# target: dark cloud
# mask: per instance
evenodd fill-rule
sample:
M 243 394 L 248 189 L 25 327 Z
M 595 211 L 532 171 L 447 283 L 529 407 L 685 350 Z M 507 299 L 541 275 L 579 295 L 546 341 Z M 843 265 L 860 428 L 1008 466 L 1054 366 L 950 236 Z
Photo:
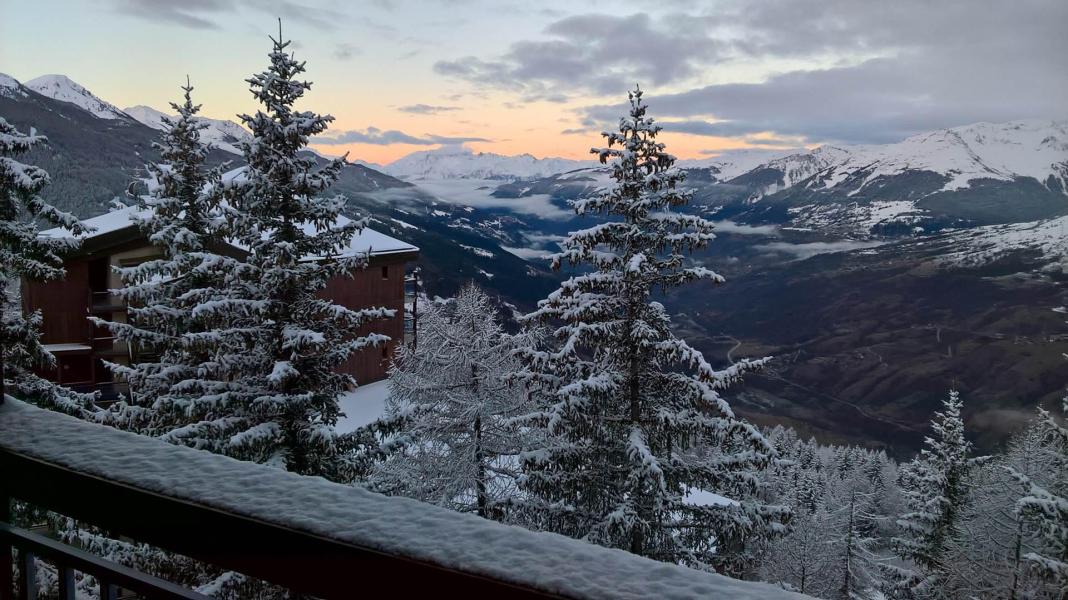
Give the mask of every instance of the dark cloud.
M 336 46 L 333 53 L 334 57 L 340 60 L 349 60 L 363 53 L 360 49 L 349 43 L 341 43 Z
M 654 18 L 640 13 L 632 16 L 581 15 L 557 20 L 537 38 L 517 41 L 500 57 L 466 57 L 436 63 L 435 71 L 476 85 L 512 91 L 525 100 L 552 93 L 566 96 L 581 93 L 620 97 L 637 81 L 644 85 L 653 115 L 675 122 L 663 124 L 670 130 L 694 134 L 737 137 L 765 131 L 806 140 L 869 143 L 895 141 L 918 132 L 976 122 L 1068 117 L 1068 34 L 1068 3 L 1061 0 L 1026 0 L 1006 2 L 903 0 L 875 3 L 846 0 L 727 0 L 707 8 L 698 3 L 677 6 L 690 12 Z M 810 68 L 782 71 L 759 82 L 708 84 L 710 77 L 747 64 L 787 59 L 789 65 L 808 64 Z M 579 110 L 578 120 L 586 128 L 613 127 L 625 107 L 614 103 Z
M 733 136 L 772 131 L 779 135 L 796 136 L 815 141 L 839 141 L 853 143 L 882 143 L 896 141 L 919 132 L 983 121 L 999 122 L 1022 118 L 1058 118 L 1068 113 L 1062 99 L 1068 97 L 1068 77 L 1061 71 L 1023 62 L 997 66 L 987 62 L 979 76 L 957 58 L 915 54 L 889 59 L 872 59 L 853 66 L 785 73 L 758 84 L 724 84 L 707 86 L 680 93 L 646 96 L 652 115 L 663 118 L 715 117 L 716 123 L 694 120 L 663 124 L 666 129 L 701 135 Z M 585 107 L 579 111 L 585 122 L 614 123 L 626 108 L 622 104 Z
M 211 19 L 201 16 L 202 13 L 216 13 L 228 8 L 226 3 L 220 0 L 191 0 L 180 4 L 167 0 L 117 0 L 114 7 L 117 12 L 149 20 L 168 22 L 195 29 L 218 29 L 218 25 Z
M 420 103 L 416 104 L 397 107 L 397 111 L 413 114 L 430 115 L 461 110 L 460 107 L 452 106 L 447 106 L 429 105 Z
M 436 62 L 433 69 L 440 74 L 466 80 L 475 84 L 512 90 L 539 97 L 565 97 L 556 87 L 602 94 L 620 93 L 639 80 L 661 85 L 695 75 L 698 65 L 716 57 L 719 44 L 706 33 L 698 22 L 674 17 L 655 20 L 644 13 L 621 17 L 595 14 L 566 17 L 551 24 L 545 30 L 546 39 L 516 41 L 504 56 L 490 61 L 472 56 Z
M 221 17 L 241 7 L 251 8 L 283 19 L 308 24 L 320 29 L 336 29 L 340 24 L 344 14 L 333 10 L 315 7 L 288 0 L 183 0 L 179 2 L 172 0 L 112 0 L 114 9 L 120 13 L 152 21 L 165 21 L 192 28 L 203 29 L 218 29 Z
M 732 122 L 710 122 L 698 120 L 676 121 L 666 121 L 660 120 L 659 123 L 664 131 L 684 133 L 694 135 L 724 137 L 732 137 L 754 132 L 752 128 Z M 596 111 L 605 116 L 618 112 L 616 107 Z M 619 105 L 618 109 L 623 109 L 623 105 Z
M 471 142 L 489 142 L 493 140 L 476 137 L 455 137 L 426 134 L 421 137 L 411 135 L 398 130 L 382 130 L 371 126 L 362 131 L 356 130 L 341 131 L 330 137 L 318 137 L 313 140 L 314 144 L 338 145 L 345 144 L 360 144 L 383 145 L 404 144 L 425 146 L 430 145 L 456 145 Z

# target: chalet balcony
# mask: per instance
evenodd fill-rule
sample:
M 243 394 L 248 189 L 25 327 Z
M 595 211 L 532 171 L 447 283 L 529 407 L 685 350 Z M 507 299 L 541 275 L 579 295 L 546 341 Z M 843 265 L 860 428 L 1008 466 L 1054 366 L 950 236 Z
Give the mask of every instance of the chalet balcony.
M 96 291 L 89 291 L 89 300 L 88 304 L 90 313 L 95 315 L 108 314 L 126 311 L 126 305 L 122 298 L 110 290 Z
M 786 600 L 804 598 L 772 587 L 661 563 L 552 534 L 533 532 L 401 498 L 381 496 L 361 489 L 165 443 L 43 410 L 8 397 L 0 411 L 0 600 L 35 598 L 35 572 L 42 562 L 56 566 L 61 599 L 74 599 L 75 572 L 90 574 L 100 583 L 100 598 L 116 598 L 119 589 L 143 598 L 192 599 L 205 596 L 107 561 L 61 543 L 44 532 L 29 532 L 11 524 L 11 500 L 18 500 L 103 528 L 109 532 L 288 588 L 297 593 L 321 598 L 406 597 L 446 594 L 472 598 L 722 598 Z

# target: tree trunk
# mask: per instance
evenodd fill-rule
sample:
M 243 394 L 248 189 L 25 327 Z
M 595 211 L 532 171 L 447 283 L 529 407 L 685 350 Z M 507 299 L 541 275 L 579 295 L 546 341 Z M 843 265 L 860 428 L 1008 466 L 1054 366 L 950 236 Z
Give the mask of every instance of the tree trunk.
M 6 391 L 5 382 L 6 375 L 5 364 L 5 346 L 0 343 L 0 405 L 4 404 Z M 3 311 L 6 307 L 6 282 L 0 277 L 0 324 L 2 324 Z
M 481 413 L 476 416 L 474 423 L 474 457 L 476 473 L 477 514 L 484 518 L 488 518 L 488 506 L 485 459 L 482 442 L 482 428 Z M 472 384 L 471 385 L 474 396 L 477 400 L 479 391 L 477 365 L 472 364 L 471 369 Z

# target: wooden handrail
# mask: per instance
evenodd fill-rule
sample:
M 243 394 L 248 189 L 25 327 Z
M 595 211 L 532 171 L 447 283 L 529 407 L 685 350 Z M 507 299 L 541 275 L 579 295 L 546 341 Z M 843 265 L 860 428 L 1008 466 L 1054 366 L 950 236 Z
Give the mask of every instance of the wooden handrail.
M 403 597 L 456 592 L 470 598 L 557 598 L 561 596 L 418 560 L 390 554 L 195 503 L 77 471 L 13 451 L 0 448 L 0 498 L 16 498 L 145 543 L 282 586 L 299 593 L 326 599 L 387 595 Z M 0 555 L 6 542 L 0 538 Z M 0 511 L 0 521 L 5 520 L 5 511 Z M 0 556 L 0 578 L 4 575 Z
M 74 600 L 73 571 L 92 575 L 100 582 L 102 599 L 112 592 L 109 588 L 117 587 L 134 592 L 144 597 L 162 600 L 207 600 L 207 596 L 191 591 L 163 580 L 105 560 L 81 550 L 40 535 L 14 527 L 0 521 L 0 548 L 12 546 L 20 551 L 22 589 L 31 589 L 36 585 L 33 576 L 33 557 L 41 558 L 55 565 L 59 574 L 61 600 Z

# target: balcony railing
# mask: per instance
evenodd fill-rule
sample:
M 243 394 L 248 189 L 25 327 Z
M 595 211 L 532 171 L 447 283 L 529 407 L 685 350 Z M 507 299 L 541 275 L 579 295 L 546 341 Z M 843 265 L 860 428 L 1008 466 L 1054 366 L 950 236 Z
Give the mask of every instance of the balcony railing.
M 14 600 L 12 547 L 20 565 L 20 598 L 34 598 L 34 557 L 57 567 L 62 599 L 73 598 L 74 572 L 86 573 L 102 582 L 101 598 L 112 599 L 119 587 L 144 598 L 193 599 L 201 595 L 109 562 L 44 536 L 15 528 L 11 523 L 11 500 L 19 500 L 101 528 L 110 534 L 138 541 L 317 598 L 457 596 L 465 598 L 591 598 L 656 597 L 666 600 L 697 597 L 728 598 L 742 596 L 778 600 L 805 598 L 770 586 L 739 581 L 650 560 L 551 534 L 532 532 L 400 498 L 385 497 L 367 491 L 165 443 L 33 407 L 8 397 L 0 407 L 0 600 Z
M 460 590 L 474 598 L 557 598 L 561 596 L 518 587 L 470 573 L 390 555 L 374 549 L 340 542 L 272 523 L 200 505 L 82 473 L 64 467 L 0 448 L 0 501 L 5 508 L 13 498 L 104 528 L 111 532 L 285 587 L 295 592 L 328 599 L 354 598 L 355 589 L 372 597 L 402 590 Z M 59 567 L 61 586 L 72 591 L 73 570 L 92 575 L 105 583 L 100 599 L 112 600 L 118 587 L 155 599 L 204 599 L 201 595 L 105 561 L 55 541 L 11 526 L 7 515 L 0 517 L 0 581 L 12 581 L 10 562 L 4 567 L 1 556 L 11 556 L 10 547 L 18 549 L 21 578 L 20 590 L 34 590 L 32 560 L 35 555 Z M 0 599 L 15 598 L 13 591 L 0 585 Z

